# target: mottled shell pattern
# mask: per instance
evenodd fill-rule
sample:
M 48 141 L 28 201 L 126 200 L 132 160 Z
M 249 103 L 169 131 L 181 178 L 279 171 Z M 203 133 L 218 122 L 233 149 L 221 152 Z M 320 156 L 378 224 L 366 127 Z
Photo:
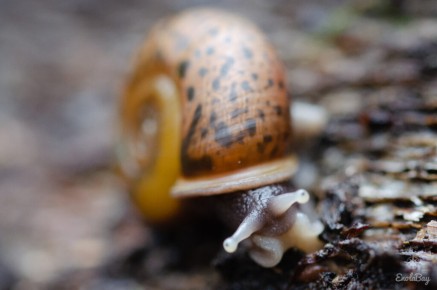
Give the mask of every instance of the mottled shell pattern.
M 251 23 L 232 14 L 214 9 L 193 9 L 161 21 L 151 31 L 139 57 L 139 61 L 127 89 L 126 98 L 146 79 L 158 74 L 167 75 L 176 85 L 181 109 L 179 155 L 182 173 L 171 193 L 176 196 L 186 196 L 216 194 L 251 188 L 287 179 L 293 174 L 296 164 L 289 147 L 291 139 L 290 101 L 285 88 L 284 69 L 274 50 L 264 35 Z M 126 105 L 124 111 L 129 112 L 131 105 Z M 127 99 L 126 104 L 133 103 Z

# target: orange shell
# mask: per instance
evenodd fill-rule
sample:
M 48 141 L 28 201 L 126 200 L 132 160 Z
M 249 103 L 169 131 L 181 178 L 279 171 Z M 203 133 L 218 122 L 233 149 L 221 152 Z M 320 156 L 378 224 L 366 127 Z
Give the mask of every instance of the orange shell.
M 180 94 L 181 118 L 181 136 L 180 149 L 181 177 L 172 191 L 173 195 L 184 196 L 215 194 L 252 188 L 289 179 L 293 174 L 297 163 L 290 153 L 291 130 L 290 113 L 290 101 L 285 88 L 285 75 L 283 66 L 267 39 L 253 24 L 230 13 L 213 9 L 193 9 L 159 22 L 152 30 L 140 54 L 139 61 L 127 91 L 127 95 L 146 78 L 158 74 L 164 74 L 173 79 Z M 241 175 L 247 176 L 251 172 L 255 172 L 254 176 L 242 182 L 238 182 Z M 216 181 L 220 183 L 219 189 L 211 189 L 212 184 Z M 213 183 L 203 182 L 209 179 L 215 180 Z M 266 163 L 268 168 L 262 169 Z

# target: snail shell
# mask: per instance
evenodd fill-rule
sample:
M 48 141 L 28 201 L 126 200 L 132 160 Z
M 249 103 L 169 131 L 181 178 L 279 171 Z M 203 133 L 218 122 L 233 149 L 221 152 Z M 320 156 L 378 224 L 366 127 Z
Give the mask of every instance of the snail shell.
M 128 85 L 122 104 L 122 125 L 126 140 L 122 160 L 126 172 L 134 179 L 152 173 L 163 157 L 166 161 L 177 157 L 180 161 L 180 174 L 162 171 L 166 174 L 179 176 L 170 189 L 173 196 L 182 197 L 228 193 L 257 187 L 289 179 L 295 171 L 296 161 L 289 149 L 291 139 L 290 100 L 286 93 L 284 68 L 265 36 L 251 23 L 227 12 L 211 9 L 195 9 L 161 21 L 151 31 L 141 51 L 132 77 Z M 157 135 L 176 135 L 168 140 Z M 171 145 L 175 147 L 167 152 L 162 147 Z M 168 133 L 169 129 L 180 132 Z M 173 108 L 166 108 L 169 102 Z M 179 170 L 175 164 L 174 170 Z M 148 148 L 143 147 L 147 142 Z

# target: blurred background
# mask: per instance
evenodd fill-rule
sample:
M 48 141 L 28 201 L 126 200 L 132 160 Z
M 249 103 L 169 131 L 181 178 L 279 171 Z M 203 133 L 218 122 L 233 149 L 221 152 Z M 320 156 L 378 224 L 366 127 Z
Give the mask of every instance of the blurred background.
M 123 186 L 114 173 L 114 144 L 117 132 L 117 103 L 127 75 L 133 65 L 133 58 L 151 25 L 162 17 L 192 6 L 209 5 L 229 9 L 254 21 L 264 30 L 277 48 L 288 69 L 288 85 L 294 97 L 322 104 L 334 113 L 349 112 L 361 106 L 363 97 L 371 86 L 380 85 L 397 88 L 417 82 L 425 70 L 436 70 L 437 8 L 435 1 L 370 0 L 354 1 L 265 0 L 225 1 L 189 0 L 129 1 L 67 0 L 22 1 L 0 0 L 0 289 L 54 289 L 67 273 L 76 273 L 76 279 L 69 289 L 143 289 L 133 281 L 117 288 L 111 288 L 99 279 L 95 271 L 109 260 L 141 243 L 147 243 L 147 230 L 138 218 L 133 218 L 119 230 L 119 222 L 131 209 Z M 204 276 L 209 281 L 217 279 L 214 272 L 208 272 L 184 277 L 174 276 L 172 287 L 155 281 L 149 289 L 187 289 L 183 283 L 191 283 L 193 289 L 205 287 Z M 436 79 L 427 79 L 421 88 L 422 92 L 436 93 Z M 342 106 L 328 107 L 333 97 L 343 99 Z

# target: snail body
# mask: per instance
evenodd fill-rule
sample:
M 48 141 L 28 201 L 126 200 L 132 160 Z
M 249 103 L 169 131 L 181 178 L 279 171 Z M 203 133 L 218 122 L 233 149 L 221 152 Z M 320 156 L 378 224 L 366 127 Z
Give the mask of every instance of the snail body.
M 212 197 L 225 200 L 223 207 L 230 208 L 236 205 L 233 221 L 239 224 L 234 234 L 224 242 L 224 248 L 232 253 L 243 239 L 251 238 L 254 245 L 251 254 L 259 264 L 271 267 L 279 261 L 287 243 L 275 237 L 285 236 L 299 219 L 298 204 L 308 202 L 309 196 L 304 189 L 289 193 L 289 186 L 284 185 L 293 175 L 297 166 L 296 158 L 290 150 L 291 137 L 290 101 L 285 88 L 285 74 L 283 66 L 267 39 L 252 23 L 226 12 L 212 9 L 192 9 L 161 21 L 151 31 L 141 51 L 121 104 L 122 143 L 119 152 L 121 168 L 132 184 L 132 197 L 148 219 L 157 222 L 163 222 L 180 209 L 178 200 L 199 197 Z M 319 223 L 315 232 L 321 232 Z M 307 220 L 308 228 L 314 225 Z

